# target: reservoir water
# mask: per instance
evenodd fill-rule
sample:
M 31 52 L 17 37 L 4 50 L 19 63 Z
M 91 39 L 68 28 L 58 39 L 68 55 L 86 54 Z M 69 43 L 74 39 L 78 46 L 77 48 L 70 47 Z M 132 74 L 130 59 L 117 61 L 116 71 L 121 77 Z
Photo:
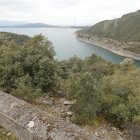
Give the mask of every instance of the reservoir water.
M 59 60 L 60 60 L 66 59 L 67 60 L 75 55 L 83 59 L 88 56 L 89 56 L 94 53 L 108 61 L 112 62 L 113 63 L 119 63 L 123 61 L 126 57 L 120 56 L 109 51 L 100 47 L 90 44 L 80 41 L 78 41 L 74 35 L 71 34 L 77 30 L 78 29 L 74 29 L 54 28 L 0 28 L 0 31 L 9 32 L 20 34 L 29 35 L 27 36 L 33 37 L 33 36 L 41 33 L 45 36 L 51 41 L 52 41 L 56 54 L 55 58 Z M 135 65 L 138 67 L 140 67 L 140 61 L 136 60 L 135 61 Z

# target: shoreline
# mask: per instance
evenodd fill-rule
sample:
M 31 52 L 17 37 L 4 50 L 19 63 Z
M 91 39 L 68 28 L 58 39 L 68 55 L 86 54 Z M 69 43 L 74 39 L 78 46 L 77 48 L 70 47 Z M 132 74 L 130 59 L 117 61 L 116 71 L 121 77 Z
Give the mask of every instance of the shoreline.
M 105 49 L 109 50 L 109 51 L 121 56 L 128 57 L 136 60 L 140 60 L 140 54 L 138 54 L 125 50 L 122 49 L 124 48 L 117 47 L 117 48 L 114 46 L 105 44 L 105 43 L 95 41 L 86 39 L 87 38 L 81 38 L 77 37 L 77 36 L 75 33 L 74 36 L 75 34 L 77 39 L 77 40 L 85 42 L 90 44 L 95 45 L 99 47 L 101 47 Z

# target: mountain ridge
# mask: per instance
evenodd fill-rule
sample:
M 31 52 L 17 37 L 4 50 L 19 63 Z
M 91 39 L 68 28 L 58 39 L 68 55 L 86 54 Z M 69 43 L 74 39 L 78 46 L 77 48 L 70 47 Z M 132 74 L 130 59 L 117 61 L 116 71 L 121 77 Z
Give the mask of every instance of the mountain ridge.
M 0 27 L 3 28 L 10 28 L 8 27 L 13 28 L 20 28 L 33 27 L 53 27 L 53 25 L 49 25 L 44 23 L 33 23 L 19 22 L 14 22 L 10 21 L 9 23 L 7 22 L 8 23 L 4 25 L 4 23 L 3 25 L 1 20 L 0 23 Z M 12 23 L 14 24 L 11 24 Z
M 12 21 L 4 20 L 0 20 L 0 26 L 5 26 L 3 27 L 9 26 L 22 25 L 27 24 L 27 22 L 23 21 Z
M 53 27 L 53 25 L 49 25 L 44 23 L 26 23 L 28 24 L 20 25 L 16 25 L 13 27 Z
M 4 21 L 0 20 L 0 28 L 43 28 L 44 27 L 45 28 L 50 27 L 65 28 L 87 28 L 90 26 L 65 26 L 51 25 L 44 23 L 39 23 L 41 22 L 35 23 L 29 23 L 22 21 L 21 22 L 19 21 L 15 22 L 17 21 Z
M 128 42 L 136 42 L 140 41 L 140 10 L 138 10 L 138 11 L 124 15 L 120 18 L 117 19 L 109 20 L 102 21 L 98 23 L 87 29 L 83 30 L 77 31 L 77 33 L 87 34 L 96 36 L 101 37 L 109 38 L 121 41 Z

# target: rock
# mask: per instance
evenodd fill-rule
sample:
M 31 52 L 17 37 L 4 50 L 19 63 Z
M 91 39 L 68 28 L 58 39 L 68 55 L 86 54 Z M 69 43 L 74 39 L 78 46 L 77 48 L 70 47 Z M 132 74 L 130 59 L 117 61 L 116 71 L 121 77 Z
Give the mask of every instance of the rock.
M 62 113 L 61 116 L 62 118 L 66 118 L 67 117 L 67 113 Z
M 0 130 L 1 129 L 4 127 L 0 126 Z
M 119 137 L 119 140 L 125 140 L 121 137 Z
M 71 118 L 71 121 L 75 121 L 76 120 L 76 116 L 74 114 Z
M 67 111 L 67 115 L 71 117 L 73 116 L 73 112 L 69 111 L 68 113 Z
M 75 102 L 68 101 L 64 101 L 64 105 L 68 106 L 66 105 L 71 105 Z
M 10 137 L 12 133 L 10 131 L 8 134 L 7 132 L 7 137 Z
M 129 134 L 129 131 L 125 129 L 124 132 L 124 134 Z
M 122 138 L 124 135 L 122 132 L 121 134 Z
M 60 101 L 65 101 L 65 98 L 61 98 Z
M 69 117 L 66 117 L 66 120 L 69 120 Z
M 52 97 L 52 98 L 49 99 L 53 101 L 54 101 L 56 100 Z
M 104 130 L 103 132 L 102 130 L 102 134 L 105 134 Z
M 47 96 L 44 97 L 47 99 L 51 98 L 47 95 Z
M 42 105 L 43 104 L 45 106 L 52 106 L 54 104 L 52 103 L 47 101 L 43 101 Z
M 34 127 L 34 122 L 33 121 L 29 121 L 28 126 L 30 128 Z
M 125 58 L 124 61 L 121 62 L 120 65 L 129 66 L 134 65 L 135 64 L 134 60 L 133 60 L 129 58 Z
M 95 131 L 95 134 L 98 138 L 99 136 L 99 135 L 97 131 Z
M 61 113 L 64 113 L 64 110 L 61 110 Z
M 114 131 L 118 130 L 114 127 L 111 129 Z
M 67 105 L 67 109 L 69 109 L 71 106 L 72 105 Z
M 1 133 L 4 135 L 7 133 L 3 132 Z

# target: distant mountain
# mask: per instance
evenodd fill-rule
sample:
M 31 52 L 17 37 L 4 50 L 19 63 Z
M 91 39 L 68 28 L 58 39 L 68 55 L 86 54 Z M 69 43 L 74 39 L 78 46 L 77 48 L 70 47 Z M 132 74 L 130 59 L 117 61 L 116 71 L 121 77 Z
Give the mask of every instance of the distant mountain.
M 50 25 L 42 23 L 26 23 L 28 24 L 20 25 L 16 25 L 13 27 L 18 27 L 22 28 L 29 27 L 52 27 L 52 25 Z
M 120 18 L 112 20 L 106 20 L 98 23 L 91 27 L 90 28 L 78 31 L 76 32 L 80 33 L 87 34 L 100 37 L 110 38 L 116 40 L 127 42 L 139 42 L 140 40 L 140 10 L 137 11 L 132 13 L 130 13 L 125 15 Z
M 58 26 L 50 25 L 43 23 L 27 23 L 23 21 L 16 21 L 18 22 L 14 21 L 0 21 L 0 28 L 34 28 L 49 27 L 53 27 L 68 28 L 87 28 L 90 26 L 69 26 L 71 27 L 65 26 Z
M 50 25 L 42 23 L 29 23 L 22 21 L 12 21 L 0 20 L 0 27 L 3 28 L 7 28 L 11 27 L 9 28 L 17 27 L 18 29 L 18 27 L 22 28 L 31 27 L 52 27 L 52 25 Z
M 8 26 L 22 25 L 27 24 L 27 22 L 21 21 L 12 21 L 0 20 L 0 26 L 5 26 L 3 27 Z

